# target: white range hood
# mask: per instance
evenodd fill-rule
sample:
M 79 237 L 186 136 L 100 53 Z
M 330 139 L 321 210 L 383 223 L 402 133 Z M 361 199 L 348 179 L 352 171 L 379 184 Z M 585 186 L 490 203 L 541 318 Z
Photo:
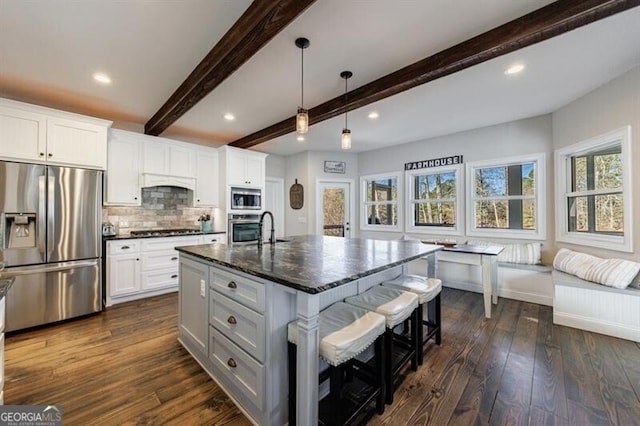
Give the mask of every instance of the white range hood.
M 170 186 L 185 188 L 194 191 L 196 187 L 196 178 L 182 177 L 169 175 L 149 173 L 142 173 L 140 176 L 140 186 L 143 187 Z

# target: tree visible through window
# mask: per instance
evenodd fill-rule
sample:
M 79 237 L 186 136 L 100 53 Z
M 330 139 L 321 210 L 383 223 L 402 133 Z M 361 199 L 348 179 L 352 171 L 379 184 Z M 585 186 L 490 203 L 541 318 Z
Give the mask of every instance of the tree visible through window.
M 536 176 L 536 164 L 532 162 L 474 169 L 474 194 L 475 228 L 517 229 L 536 230 L 536 190 L 535 186 Z
M 453 171 L 441 173 L 416 175 L 413 179 L 414 198 L 413 202 L 414 206 L 414 226 L 438 226 L 451 227 L 455 226 L 456 220 L 456 173 Z
M 362 186 L 364 194 L 364 210 L 366 226 L 398 226 L 398 180 L 397 176 L 385 176 L 381 177 L 377 176 L 373 177 L 362 177 Z
M 620 235 L 624 234 L 623 185 L 623 175 L 621 146 L 619 144 L 599 151 L 579 155 L 571 156 L 571 192 L 568 196 L 568 216 L 570 232 L 597 233 Z

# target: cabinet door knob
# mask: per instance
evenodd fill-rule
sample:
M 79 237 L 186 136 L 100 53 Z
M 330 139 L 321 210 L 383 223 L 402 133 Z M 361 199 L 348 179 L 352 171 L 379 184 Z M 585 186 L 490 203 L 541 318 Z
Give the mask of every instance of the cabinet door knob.
M 230 281 L 228 284 L 228 288 L 235 289 L 237 289 L 237 283 L 236 285 L 235 281 Z
M 228 366 L 232 368 L 236 368 L 237 367 L 237 363 L 236 362 L 233 358 L 229 358 L 229 360 L 227 362 Z
M 130 246 L 125 246 L 127 245 L 121 247 L 122 250 L 130 249 Z
M 53 156 L 52 153 L 48 153 L 48 156 L 51 157 Z
M 136 257 L 136 261 L 139 261 L 141 259 L 137 258 Z
M 138 198 L 139 197 L 134 197 L 134 200 L 137 200 Z
M 178 257 L 172 257 L 171 260 L 174 261 L 178 259 Z
M 172 280 L 173 279 L 178 278 L 178 275 L 176 274 L 172 274 L 174 275 L 171 275 Z
M 197 199 L 197 202 L 200 202 L 200 199 Z
M 41 157 L 45 155 L 42 151 L 41 153 L 40 151 L 39 156 L 41 156 Z
M 229 323 L 234 325 L 238 323 L 237 322 L 236 318 L 232 315 L 230 317 L 229 315 L 228 321 L 227 319 L 228 323 Z

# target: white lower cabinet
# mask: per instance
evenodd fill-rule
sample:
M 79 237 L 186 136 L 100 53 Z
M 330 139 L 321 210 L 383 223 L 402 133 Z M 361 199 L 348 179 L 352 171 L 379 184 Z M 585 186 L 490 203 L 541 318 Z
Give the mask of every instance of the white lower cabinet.
M 177 291 L 179 282 L 179 254 L 173 247 L 210 243 L 212 239 L 221 240 L 226 240 L 224 234 L 208 234 L 203 235 L 117 240 L 107 241 L 106 260 L 106 271 L 107 289 L 106 306 L 170 292 Z
M 286 341 L 287 323 L 296 318 L 294 294 L 281 286 L 268 281 L 263 281 L 225 267 L 216 265 L 199 258 L 181 253 L 180 262 L 181 272 L 180 281 L 179 340 L 182 344 L 216 382 L 255 424 L 266 425 L 281 425 L 287 423 L 287 362 Z M 202 326 L 206 327 L 208 334 L 207 345 L 202 345 Z M 203 301 L 201 292 L 203 283 L 206 283 L 207 299 Z M 206 314 L 201 314 L 204 305 Z M 204 276 L 205 269 L 209 275 Z

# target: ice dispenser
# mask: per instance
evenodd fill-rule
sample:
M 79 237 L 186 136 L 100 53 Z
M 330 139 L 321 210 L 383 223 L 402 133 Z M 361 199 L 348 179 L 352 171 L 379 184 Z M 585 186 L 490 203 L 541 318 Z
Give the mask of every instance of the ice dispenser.
M 4 213 L 3 224 L 2 241 L 4 249 L 21 248 L 31 248 L 36 247 L 36 213 Z

